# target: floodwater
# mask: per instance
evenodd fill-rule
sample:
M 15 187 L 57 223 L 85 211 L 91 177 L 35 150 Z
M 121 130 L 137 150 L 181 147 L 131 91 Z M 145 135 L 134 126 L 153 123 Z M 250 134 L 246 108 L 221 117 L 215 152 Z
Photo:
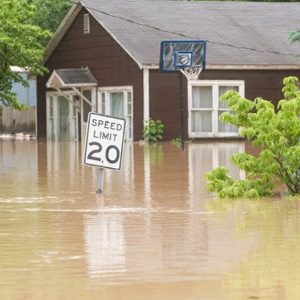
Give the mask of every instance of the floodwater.
M 156 300 L 268 299 L 289 300 L 300 299 L 300 209 L 298 200 L 216 200 L 204 191 L 203 174 L 220 164 L 229 166 L 232 174 L 236 178 L 245 176 L 230 164 L 230 154 L 246 149 L 244 142 L 187 144 L 184 152 L 169 143 L 147 146 L 136 143 L 126 143 L 121 171 L 105 170 L 104 191 L 102 195 L 96 194 L 98 175 L 98 169 L 82 166 L 81 144 L 9 140 L 0 140 L 0 299 L 45 300 L 51 299 Z

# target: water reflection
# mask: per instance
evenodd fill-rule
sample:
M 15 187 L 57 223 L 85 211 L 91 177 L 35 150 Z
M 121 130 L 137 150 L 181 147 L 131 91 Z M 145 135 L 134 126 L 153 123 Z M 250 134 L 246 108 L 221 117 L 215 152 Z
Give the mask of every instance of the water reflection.
M 284 202 L 266 200 L 258 202 L 252 201 L 220 201 L 207 194 L 204 188 L 203 175 L 220 164 L 225 164 L 233 177 L 238 178 L 244 176 L 231 164 L 230 157 L 233 153 L 245 150 L 245 142 L 201 143 L 187 144 L 185 152 L 168 143 L 157 145 L 125 144 L 123 164 L 120 171 L 105 170 L 104 194 L 96 195 L 98 175 L 98 169 L 83 166 L 81 144 L 70 143 L 0 140 L 0 257 L 0 293 L 2 299 L 59 299 L 63 298 L 84 299 L 141 299 L 141 290 L 143 299 L 246 299 L 250 297 L 289 299 L 299 299 L 300 293 L 297 283 L 300 274 L 300 263 L 298 258 L 300 235 L 299 206 L 296 201 Z
M 164 280 L 165 276 L 176 279 L 199 277 L 203 273 L 214 272 L 216 262 L 210 258 L 209 244 L 214 245 L 212 249 L 218 249 L 220 245 L 209 239 L 207 219 L 206 214 L 203 210 L 204 199 L 199 197 L 199 189 L 201 196 L 205 195 L 202 179 L 204 173 L 221 162 L 229 167 L 233 176 L 238 177 L 240 172 L 233 167 L 229 158 L 234 152 L 243 150 L 244 143 L 214 143 L 210 144 L 188 144 L 188 151 L 182 152 L 172 145 L 146 145 L 130 144 L 126 145 L 126 151 L 129 158 L 123 165 L 124 169 L 118 174 L 111 170 L 105 180 L 104 192 L 97 204 L 98 214 L 89 213 L 85 215 L 85 245 L 88 256 L 89 272 L 91 277 L 100 277 L 105 278 L 107 274 L 113 273 L 126 272 L 122 280 Z M 237 250 L 233 252 L 232 257 L 242 253 Z M 227 269 L 226 263 L 218 267 Z M 209 152 L 218 156 L 207 156 Z M 120 281 L 120 274 L 115 277 Z M 123 186 L 118 184 L 122 182 Z M 111 269 L 107 270 L 110 265 Z
M 237 263 L 235 269 L 224 274 L 223 278 L 223 282 L 228 294 L 228 298 L 235 297 L 241 300 L 245 294 L 251 295 L 252 299 L 300 299 L 300 289 L 299 285 L 300 271 L 300 260 L 299 256 L 300 246 L 300 224 L 299 220 L 300 206 L 299 200 L 271 201 L 267 199 L 261 200 L 239 200 L 231 201 L 222 199 L 214 201 L 207 204 L 208 209 L 215 212 L 220 212 L 223 220 L 230 216 L 234 221 L 234 230 L 239 239 L 249 239 L 249 237 L 255 237 L 259 240 L 244 259 Z
M 100 212 L 95 215 L 85 215 L 85 229 L 84 233 L 88 267 L 88 274 L 92 277 L 104 277 L 111 276 L 111 274 L 122 272 L 126 272 L 126 268 L 125 245 L 123 227 L 123 216 L 116 214 L 107 214 L 103 212 Z
M 36 141 L 18 141 L 20 140 L 2 141 L 0 139 L 0 174 L 1 178 L 0 185 L 0 193 L 4 190 L 6 195 L 12 194 L 22 196 L 28 195 L 32 189 L 36 186 L 37 182 L 37 158 Z

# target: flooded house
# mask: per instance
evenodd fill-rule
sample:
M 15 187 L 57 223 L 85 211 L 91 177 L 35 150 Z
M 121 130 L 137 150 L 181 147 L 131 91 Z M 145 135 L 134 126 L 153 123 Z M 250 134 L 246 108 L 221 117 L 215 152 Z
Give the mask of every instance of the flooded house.
M 185 79 L 183 83 L 184 99 L 184 129 L 186 138 L 202 138 L 235 137 L 239 135 L 236 127 L 222 124 L 217 117 L 228 108 L 219 102 L 219 97 L 229 89 L 234 89 L 247 98 L 252 99 L 262 97 L 275 103 L 282 98 L 282 79 L 287 76 L 300 76 L 300 43 L 291 44 L 288 40 L 288 34 L 296 29 L 299 20 L 300 10 L 300 3 L 199 2 L 187 1 L 113 0 L 83 0 L 73 5 L 47 47 L 43 63 L 49 70 L 48 74 L 38 79 L 37 138 L 80 140 L 84 135 L 89 111 L 126 118 L 126 141 L 134 141 L 143 139 L 144 122 L 150 118 L 162 120 L 165 126 L 164 139 L 171 139 L 179 136 L 180 128 L 180 108 L 179 104 L 180 72 L 167 73 L 160 71 L 160 41 L 171 40 L 207 40 L 206 67 L 199 75 L 198 80 L 189 81 Z

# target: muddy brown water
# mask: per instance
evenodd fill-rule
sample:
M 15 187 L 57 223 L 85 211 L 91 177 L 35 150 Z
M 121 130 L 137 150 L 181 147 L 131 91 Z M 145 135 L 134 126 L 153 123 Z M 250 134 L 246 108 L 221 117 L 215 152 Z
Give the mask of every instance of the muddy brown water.
M 121 171 L 105 170 L 104 191 L 102 195 L 96 195 L 98 169 L 82 166 L 81 159 L 81 145 L 76 143 L 0 140 L 0 299 L 55 299 L 108 299 L 144 300 L 241 299 L 300 299 L 300 209 L 298 200 L 281 200 L 277 199 L 221 201 L 204 192 L 203 174 L 220 164 L 229 166 L 232 175 L 237 178 L 245 176 L 230 164 L 230 154 L 246 149 L 244 142 L 223 143 L 187 144 L 184 152 L 172 144 L 146 146 L 135 143 L 126 143 Z

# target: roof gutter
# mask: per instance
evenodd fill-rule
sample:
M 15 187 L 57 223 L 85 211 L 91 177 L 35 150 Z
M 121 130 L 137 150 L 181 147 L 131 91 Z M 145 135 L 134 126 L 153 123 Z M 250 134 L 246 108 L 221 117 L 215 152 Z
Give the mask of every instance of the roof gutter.
M 210 64 L 206 64 L 206 68 L 204 69 L 211 70 L 299 70 L 300 72 L 300 64 L 296 65 L 228 65 Z M 146 64 L 142 65 L 143 70 L 144 69 L 157 69 L 161 68 L 157 65 L 151 64 Z
M 296 65 L 225 65 L 211 64 L 207 64 L 206 67 L 206 69 L 211 70 L 300 70 L 300 64 Z

